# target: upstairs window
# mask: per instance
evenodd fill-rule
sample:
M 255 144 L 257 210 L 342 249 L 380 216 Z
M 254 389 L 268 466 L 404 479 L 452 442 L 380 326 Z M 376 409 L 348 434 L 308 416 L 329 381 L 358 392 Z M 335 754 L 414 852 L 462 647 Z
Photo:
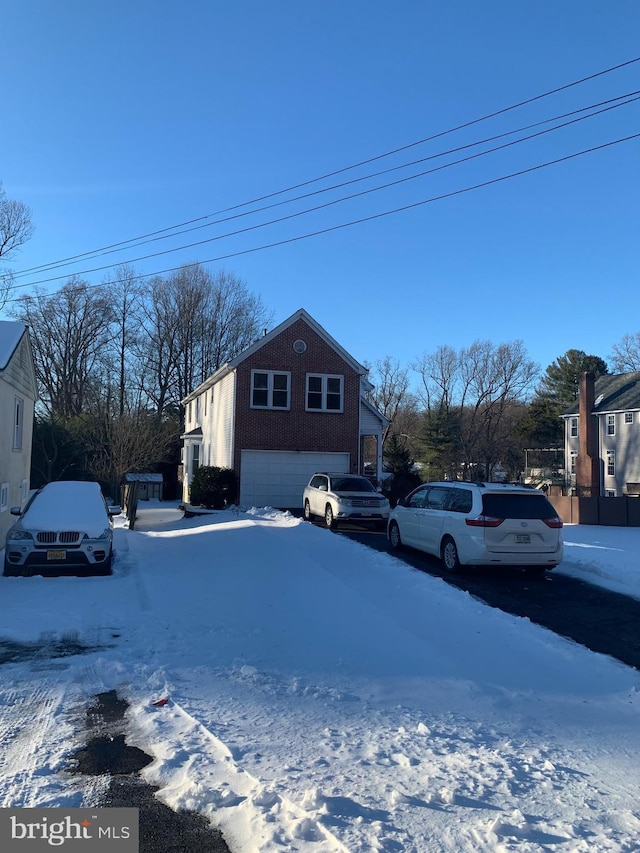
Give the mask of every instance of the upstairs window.
M 615 415 L 612 414 L 607 416 L 607 435 L 615 435 Z
M 571 437 L 578 437 L 578 417 L 572 417 L 570 423 L 570 433 Z
M 253 370 L 252 375 L 251 408 L 290 409 L 290 373 L 284 372 Z
M 632 412 L 625 412 L 624 416 L 624 420 L 625 424 L 632 424 L 634 421 L 634 413 Z
M 343 412 L 343 376 L 337 375 L 307 374 L 306 405 L 307 410 L 316 411 Z

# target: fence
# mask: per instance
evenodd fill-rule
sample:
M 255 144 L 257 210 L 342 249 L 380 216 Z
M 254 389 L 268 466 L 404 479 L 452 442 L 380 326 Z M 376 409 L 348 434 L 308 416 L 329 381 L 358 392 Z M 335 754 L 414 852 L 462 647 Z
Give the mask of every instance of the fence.
M 565 523 L 611 526 L 640 526 L 640 497 L 583 497 L 548 495 L 549 500 Z

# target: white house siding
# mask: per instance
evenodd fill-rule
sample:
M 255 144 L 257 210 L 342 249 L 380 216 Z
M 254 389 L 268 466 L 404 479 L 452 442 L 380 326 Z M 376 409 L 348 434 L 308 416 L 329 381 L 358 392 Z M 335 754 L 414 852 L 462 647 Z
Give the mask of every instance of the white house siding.
M 9 511 L 12 506 L 22 505 L 29 492 L 34 403 L 35 403 L 35 379 L 28 340 L 25 334 L 11 357 L 0 372 L 0 550 L 4 547 L 6 532 L 15 520 Z M 22 449 L 13 449 L 15 408 L 16 397 L 23 401 Z M 2 504 L 2 497 L 7 501 Z
M 203 438 L 204 464 L 227 468 L 233 468 L 233 430 L 235 395 L 235 372 L 231 372 L 225 376 L 207 391 L 209 397 L 207 403 L 207 415 L 203 424 Z
M 633 411 L 633 423 L 626 425 L 624 412 L 606 413 L 599 415 L 600 456 L 602 461 L 602 494 L 606 494 L 607 490 L 614 491 L 617 496 L 625 495 L 627 483 L 640 483 L 640 412 Z M 615 474 L 612 476 L 607 473 L 607 451 L 615 451 Z M 607 435 L 607 428 L 609 415 L 613 415 L 615 420 L 615 435 Z

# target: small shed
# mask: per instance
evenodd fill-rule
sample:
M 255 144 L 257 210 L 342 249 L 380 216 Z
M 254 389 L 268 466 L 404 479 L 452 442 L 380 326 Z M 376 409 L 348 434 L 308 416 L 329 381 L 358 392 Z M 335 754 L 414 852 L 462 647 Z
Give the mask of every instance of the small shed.
M 123 479 L 123 485 L 126 486 L 137 482 L 137 500 L 146 500 L 153 499 L 162 500 L 163 494 L 163 475 L 159 473 L 126 473 Z

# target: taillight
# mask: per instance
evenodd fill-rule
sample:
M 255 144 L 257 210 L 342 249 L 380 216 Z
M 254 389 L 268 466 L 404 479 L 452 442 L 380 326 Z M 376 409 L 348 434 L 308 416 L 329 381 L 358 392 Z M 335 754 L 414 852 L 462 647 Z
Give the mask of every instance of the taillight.
M 551 528 L 558 529 L 563 527 L 563 522 L 560 518 L 556 517 L 545 519 L 541 519 L 547 526 Z
M 477 527 L 489 527 L 493 528 L 498 526 L 503 523 L 504 519 L 485 515 L 481 515 L 476 518 L 466 518 L 465 522 L 468 526 Z

